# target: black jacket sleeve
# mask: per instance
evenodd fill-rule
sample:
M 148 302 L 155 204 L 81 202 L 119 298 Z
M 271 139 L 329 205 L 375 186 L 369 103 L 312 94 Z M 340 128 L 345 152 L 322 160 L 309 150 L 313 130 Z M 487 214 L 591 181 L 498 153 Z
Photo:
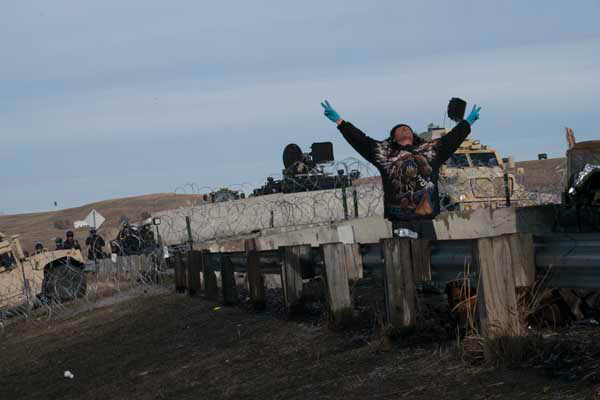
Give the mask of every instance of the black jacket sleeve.
M 368 161 L 374 164 L 376 164 L 374 153 L 375 146 L 378 142 L 365 134 L 359 129 L 347 121 L 343 121 L 338 127 L 343 136 L 350 145 L 363 157 Z
M 439 139 L 441 144 L 438 152 L 437 161 L 442 165 L 460 146 L 460 145 L 466 138 L 469 134 L 471 130 L 470 124 L 464 120 L 458 124 L 449 132 L 445 135 Z

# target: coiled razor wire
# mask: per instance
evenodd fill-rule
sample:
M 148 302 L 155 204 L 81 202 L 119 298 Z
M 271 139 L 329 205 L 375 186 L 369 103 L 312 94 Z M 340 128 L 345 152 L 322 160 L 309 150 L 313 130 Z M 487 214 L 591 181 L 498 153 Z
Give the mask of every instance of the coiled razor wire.
M 196 243 L 225 238 L 276 228 L 297 227 L 343 221 L 347 216 L 354 219 L 357 208 L 359 218 L 383 216 L 383 190 L 380 178 L 372 165 L 355 159 L 348 159 L 328 165 L 327 169 L 334 173 L 341 169 L 346 175 L 354 171 L 360 171 L 360 178 L 353 181 L 352 186 L 344 188 L 338 186 L 331 189 L 319 190 L 318 180 L 303 179 L 295 184 L 304 191 L 292 193 L 278 193 L 249 197 L 245 199 L 210 203 L 200 196 L 223 189 L 189 183 L 177 188 L 175 193 L 199 195 L 197 202 L 187 207 L 156 213 L 161 219 L 160 233 L 164 241 L 170 244 L 188 243 L 189 239 L 185 219 L 190 218 L 192 239 Z M 441 212 L 445 212 L 484 207 L 497 208 L 506 207 L 504 173 L 500 167 L 492 168 L 450 168 L 440 175 L 438 183 Z M 542 191 L 530 191 L 525 188 L 523 175 L 510 175 L 509 181 L 511 206 L 528 206 L 560 202 L 560 193 L 564 185 L 564 168 L 555 172 L 556 184 Z M 228 186 L 229 190 L 252 194 L 254 186 L 246 183 Z M 287 176 L 285 180 L 294 183 L 294 178 Z M 275 180 L 282 176 L 271 175 Z M 312 188 L 307 182 L 313 182 Z
M 138 286 L 155 286 L 165 283 L 167 266 L 161 248 L 143 255 L 121 256 L 117 257 L 115 262 L 110 258 L 87 262 L 83 264 L 74 259 L 64 257 L 57 260 L 52 252 L 43 252 L 21 261 L 24 265 L 25 277 L 16 263 L 4 268 L 1 275 L 3 280 L 0 289 L 0 324 L 7 319 L 18 317 L 28 319 L 35 315 L 45 315 L 49 317 L 58 314 L 72 303 L 93 302 L 101 298 Z
M 296 185 L 306 191 L 286 194 L 280 193 L 246 198 L 242 200 L 208 203 L 200 196 L 187 207 L 157 213 L 162 219 L 160 231 L 163 241 L 171 245 L 171 250 L 185 252 L 190 248 L 185 218 L 190 217 L 192 240 L 197 243 L 265 230 L 328 223 L 346 220 L 346 214 L 353 219 L 357 208 L 359 218 L 383 216 L 383 190 L 380 178 L 373 166 L 355 159 L 348 159 L 328 165 L 327 169 L 336 172 L 341 169 L 346 176 L 355 170 L 361 174 L 350 187 L 319 190 L 318 178 L 295 182 L 294 178 L 286 177 L 289 185 Z M 163 255 L 163 248 L 148 246 L 142 256 L 118 256 L 115 263 L 109 258 L 83 264 L 67 262 L 52 267 L 56 272 L 42 270 L 26 277 L 0 269 L 3 281 L 0 287 L 0 328 L 5 318 L 14 317 L 28 318 L 38 312 L 50 316 L 63 309 L 74 300 L 92 302 L 99 298 L 136 286 L 151 286 L 162 283 L 166 280 L 167 260 Z M 438 183 L 442 212 L 465 209 L 466 204 L 459 199 L 467 193 L 479 193 L 479 206 L 502 207 L 504 188 L 503 175 L 496 170 L 479 168 L 476 174 L 440 175 Z M 522 206 L 560 202 L 560 192 L 564 190 L 565 168 L 555 170 L 556 184 L 539 191 L 525 190 L 522 175 L 513 176 L 511 199 L 511 205 Z M 189 183 L 177 188 L 174 193 L 203 195 L 221 189 Z M 228 186 L 230 190 L 247 193 L 251 193 L 255 186 L 247 183 Z M 344 192 L 347 206 L 344 211 Z M 276 179 L 282 176 L 271 175 Z M 492 197 L 485 199 L 491 193 Z

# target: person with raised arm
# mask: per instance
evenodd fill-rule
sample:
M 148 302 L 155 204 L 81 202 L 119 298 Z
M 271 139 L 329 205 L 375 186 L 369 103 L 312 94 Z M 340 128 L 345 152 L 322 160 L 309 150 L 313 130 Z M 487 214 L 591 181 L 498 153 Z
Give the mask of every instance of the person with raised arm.
M 459 147 L 469 134 L 473 123 L 478 120 L 481 107 L 475 105 L 469 115 L 455 126 L 450 132 L 438 139 L 427 141 L 417 136 L 408 124 L 397 124 L 390 130 L 389 137 L 383 140 L 376 140 L 368 136 L 351 123 L 342 119 L 326 99 L 321 105 L 327 118 L 337 124 L 338 129 L 349 144 L 363 157 L 377 168 L 381 174 L 384 194 L 384 217 L 392 222 L 394 229 L 405 226 L 414 228 L 415 224 L 410 222 L 433 218 L 438 214 L 440 209 L 437 183 L 440 167 Z

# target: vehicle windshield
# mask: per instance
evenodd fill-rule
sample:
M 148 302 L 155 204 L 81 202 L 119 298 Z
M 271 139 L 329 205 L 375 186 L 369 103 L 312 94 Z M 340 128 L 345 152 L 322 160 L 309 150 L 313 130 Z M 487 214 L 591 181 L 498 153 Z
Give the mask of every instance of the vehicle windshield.
M 500 166 L 497 159 L 495 153 L 470 153 L 470 157 L 474 167 L 480 167 L 482 166 L 487 167 Z
M 11 252 L 6 252 L 8 253 L 1 254 L 0 257 L 0 268 L 10 269 L 11 268 L 15 265 L 15 260 Z
M 466 154 L 453 154 L 448 160 L 446 163 L 449 167 L 461 168 L 464 167 L 469 167 L 469 162 L 467 157 Z

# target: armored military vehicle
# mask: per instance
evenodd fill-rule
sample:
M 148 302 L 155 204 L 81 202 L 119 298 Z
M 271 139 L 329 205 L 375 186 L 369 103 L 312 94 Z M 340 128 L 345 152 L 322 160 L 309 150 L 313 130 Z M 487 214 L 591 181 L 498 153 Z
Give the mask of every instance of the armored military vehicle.
M 236 191 L 226 188 L 222 188 L 218 190 L 213 192 L 212 192 L 207 196 L 206 201 L 209 201 L 211 203 L 216 203 L 221 202 L 232 201 L 246 198 L 245 197 L 245 194 L 238 191 Z
M 263 186 L 253 191 L 253 196 L 259 196 L 277 193 L 292 193 L 325 190 L 351 186 L 352 180 L 360 178 L 360 173 L 356 169 L 348 172 L 340 168 L 335 174 L 325 170 L 325 165 L 333 165 L 334 161 L 333 146 L 332 142 L 318 142 L 312 144 L 310 152 L 304 153 L 298 145 L 293 143 L 287 145 L 283 152 L 283 162 L 282 179 L 276 179 L 269 177 Z
M 442 209 L 447 211 L 456 210 L 467 210 L 484 207 L 493 208 L 507 206 L 508 201 L 513 206 L 521 206 L 530 205 L 535 202 L 533 198 L 515 179 L 515 174 L 507 172 L 512 166 L 506 165 L 494 149 L 475 140 L 466 139 L 440 170 L 440 175 L 438 184 Z M 424 140 L 433 140 L 439 138 L 448 133 L 449 129 L 442 128 L 430 125 L 427 132 L 419 134 Z
M 85 295 L 87 287 L 84 271 L 84 261 L 80 251 L 75 249 L 51 251 L 40 251 L 30 257 L 26 257 L 21 247 L 18 235 L 8 237 L 0 232 L 0 311 L 5 311 L 24 304 L 33 306 L 52 301 L 62 301 Z

